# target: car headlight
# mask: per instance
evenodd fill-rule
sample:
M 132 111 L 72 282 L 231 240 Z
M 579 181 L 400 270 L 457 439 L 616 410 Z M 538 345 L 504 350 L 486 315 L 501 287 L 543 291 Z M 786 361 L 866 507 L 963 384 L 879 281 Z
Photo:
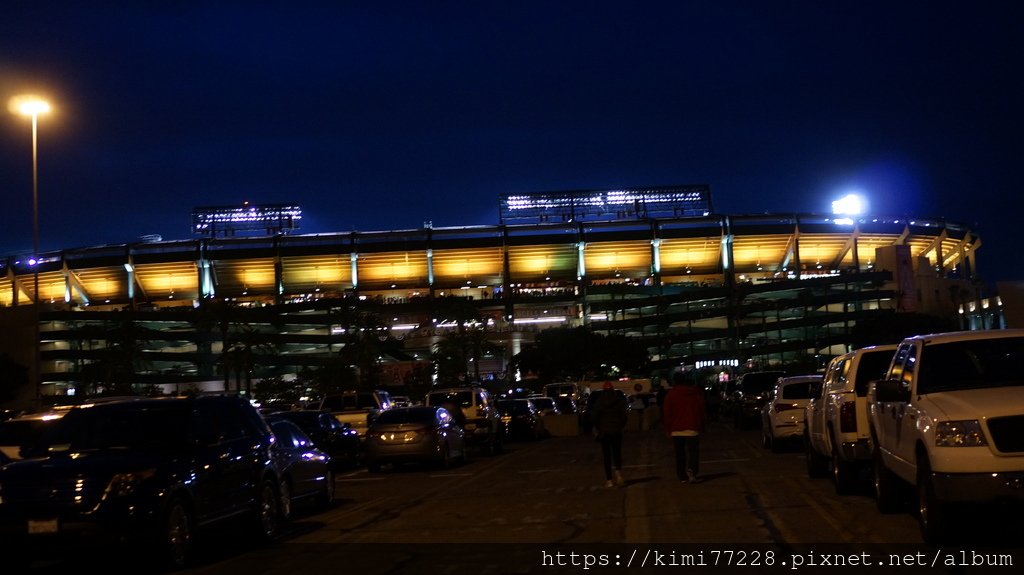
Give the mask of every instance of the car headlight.
M 106 490 L 106 495 L 120 497 L 130 495 L 146 480 L 154 476 L 156 471 L 155 469 L 148 469 L 140 471 L 128 473 L 116 474 L 111 480 Z
M 962 420 L 960 421 L 947 421 L 939 422 L 936 427 L 935 445 L 941 447 L 974 447 L 987 445 L 987 441 L 982 431 L 979 420 Z

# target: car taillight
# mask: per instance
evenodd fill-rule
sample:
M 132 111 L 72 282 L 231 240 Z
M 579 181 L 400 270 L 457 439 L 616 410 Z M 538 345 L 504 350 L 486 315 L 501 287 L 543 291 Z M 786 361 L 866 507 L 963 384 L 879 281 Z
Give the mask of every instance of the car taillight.
M 774 406 L 774 412 L 780 412 L 797 409 L 800 407 L 798 404 L 786 403 L 776 403 Z
M 844 433 L 857 432 L 856 405 L 854 402 L 846 402 L 841 405 L 839 417 L 840 425 L 840 431 Z

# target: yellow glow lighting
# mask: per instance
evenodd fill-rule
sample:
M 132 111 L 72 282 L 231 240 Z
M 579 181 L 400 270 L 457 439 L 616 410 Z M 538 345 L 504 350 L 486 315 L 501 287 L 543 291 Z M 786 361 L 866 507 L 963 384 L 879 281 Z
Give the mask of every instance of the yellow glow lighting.
M 9 107 L 10 111 L 14 113 L 26 116 L 37 116 L 41 114 L 45 114 L 51 112 L 51 107 L 48 102 L 36 96 L 25 95 L 15 97 L 10 100 Z

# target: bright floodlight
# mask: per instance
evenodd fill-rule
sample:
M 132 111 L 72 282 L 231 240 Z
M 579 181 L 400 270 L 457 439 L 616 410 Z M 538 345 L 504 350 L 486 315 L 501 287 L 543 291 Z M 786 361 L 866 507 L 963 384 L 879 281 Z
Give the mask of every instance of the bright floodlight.
M 842 198 L 832 202 L 832 208 L 833 214 L 852 215 L 860 215 L 864 210 L 866 203 L 862 197 L 856 194 L 848 194 Z
M 12 112 L 27 116 L 36 116 L 50 112 L 51 108 L 50 104 L 46 101 L 40 98 L 33 96 L 15 96 L 11 101 L 9 106 Z

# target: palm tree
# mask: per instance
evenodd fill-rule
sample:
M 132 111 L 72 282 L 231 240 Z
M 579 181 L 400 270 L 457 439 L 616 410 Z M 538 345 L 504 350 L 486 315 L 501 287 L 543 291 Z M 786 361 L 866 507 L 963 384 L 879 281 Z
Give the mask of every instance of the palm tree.
M 244 389 L 247 395 L 252 395 L 252 382 L 254 371 L 264 363 L 261 359 L 277 355 L 277 349 L 273 344 L 267 341 L 267 335 L 251 325 L 236 321 L 230 343 L 225 336 L 224 348 L 219 362 L 225 377 L 225 390 L 228 390 L 231 372 L 235 373 L 236 385 L 236 390 L 241 391 L 244 383 Z

